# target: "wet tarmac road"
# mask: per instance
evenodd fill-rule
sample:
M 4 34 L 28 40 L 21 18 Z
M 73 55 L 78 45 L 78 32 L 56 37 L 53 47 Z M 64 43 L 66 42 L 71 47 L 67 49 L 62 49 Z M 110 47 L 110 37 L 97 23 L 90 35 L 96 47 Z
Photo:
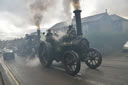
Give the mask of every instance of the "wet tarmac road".
M 103 62 L 101 66 L 96 70 L 89 69 L 83 62 L 81 68 L 81 69 L 79 74 L 74 77 L 67 74 L 66 73 L 64 70 L 65 69 L 60 68 L 61 66 L 60 62 L 59 64 L 54 63 L 52 67 L 47 69 L 42 67 L 38 59 L 39 58 L 36 58 L 32 60 L 27 59 L 19 57 L 15 57 L 17 58 L 13 61 L 9 61 L 5 63 L 9 66 L 9 68 L 14 75 L 16 79 L 17 79 L 20 84 L 21 85 L 128 85 L 128 57 L 123 57 L 103 58 Z

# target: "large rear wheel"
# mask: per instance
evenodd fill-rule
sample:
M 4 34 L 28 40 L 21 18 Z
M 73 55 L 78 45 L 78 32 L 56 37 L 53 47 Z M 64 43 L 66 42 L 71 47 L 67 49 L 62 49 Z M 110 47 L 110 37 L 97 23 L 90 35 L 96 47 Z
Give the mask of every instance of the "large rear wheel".
M 65 52 L 64 55 L 64 63 L 65 69 L 67 73 L 73 76 L 77 74 L 80 70 L 80 68 L 81 66 L 79 57 L 77 53 L 73 51 L 67 51 L 69 52 Z
M 39 59 L 41 63 L 44 67 L 49 67 L 52 63 L 52 57 L 50 56 L 51 50 L 51 49 L 50 45 L 44 42 L 42 42 L 39 47 Z
M 87 56 L 88 58 L 85 63 L 86 63 L 89 68 L 94 69 L 95 69 L 101 65 L 102 61 L 102 57 L 101 53 L 97 50 L 93 48 L 89 48 L 89 50 Z

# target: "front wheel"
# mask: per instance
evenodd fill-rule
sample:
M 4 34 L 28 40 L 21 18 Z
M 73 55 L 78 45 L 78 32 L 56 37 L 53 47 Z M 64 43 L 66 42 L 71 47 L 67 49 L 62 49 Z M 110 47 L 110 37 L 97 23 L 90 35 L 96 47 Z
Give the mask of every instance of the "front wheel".
M 87 53 L 88 60 L 85 61 L 85 62 L 89 68 L 94 69 L 95 69 L 101 65 L 102 61 L 102 57 L 101 53 L 97 50 L 93 48 L 89 48 L 88 55 Z
M 41 63 L 44 67 L 49 67 L 52 63 L 52 57 L 50 56 L 51 52 L 51 46 L 48 44 L 44 42 L 43 41 L 40 45 L 39 50 L 39 59 Z
M 73 76 L 77 74 L 80 70 L 81 64 L 80 63 L 80 59 L 77 53 L 73 51 L 67 51 L 69 52 L 65 52 L 64 55 L 64 63 L 65 69 L 67 73 Z

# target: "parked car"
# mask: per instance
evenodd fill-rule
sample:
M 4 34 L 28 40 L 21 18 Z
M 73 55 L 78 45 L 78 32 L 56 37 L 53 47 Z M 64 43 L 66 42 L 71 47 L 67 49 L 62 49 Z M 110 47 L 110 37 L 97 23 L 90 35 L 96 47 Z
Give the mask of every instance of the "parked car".
M 123 46 L 123 52 L 128 52 L 128 40 Z
M 15 54 L 13 50 L 9 49 L 4 49 L 3 55 L 3 59 L 6 60 L 11 60 L 15 59 Z

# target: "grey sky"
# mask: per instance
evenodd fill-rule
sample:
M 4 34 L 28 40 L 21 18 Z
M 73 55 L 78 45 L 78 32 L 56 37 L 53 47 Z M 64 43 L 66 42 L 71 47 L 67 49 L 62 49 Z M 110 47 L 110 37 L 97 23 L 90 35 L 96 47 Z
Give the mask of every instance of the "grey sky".
M 36 31 L 36 27 L 32 24 L 30 17 L 29 10 L 27 8 L 27 1 L 29 0 L 0 0 L 0 39 L 12 39 L 14 38 L 23 36 L 25 33 L 29 33 L 33 31 Z M 128 7 L 128 0 L 81 0 L 81 8 L 83 12 L 82 13 L 82 17 L 89 16 L 95 14 L 105 12 L 103 11 L 107 8 L 109 13 L 112 14 L 117 14 L 124 17 L 128 17 L 128 11 L 127 13 Z M 53 3 L 47 10 L 44 14 L 43 20 L 42 20 L 41 24 L 41 28 L 48 28 L 55 24 L 56 23 L 60 21 L 65 21 L 66 18 L 64 13 L 63 12 L 62 0 L 51 0 L 54 1 Z M 72 9 L 71 11 L 73 11 Z

